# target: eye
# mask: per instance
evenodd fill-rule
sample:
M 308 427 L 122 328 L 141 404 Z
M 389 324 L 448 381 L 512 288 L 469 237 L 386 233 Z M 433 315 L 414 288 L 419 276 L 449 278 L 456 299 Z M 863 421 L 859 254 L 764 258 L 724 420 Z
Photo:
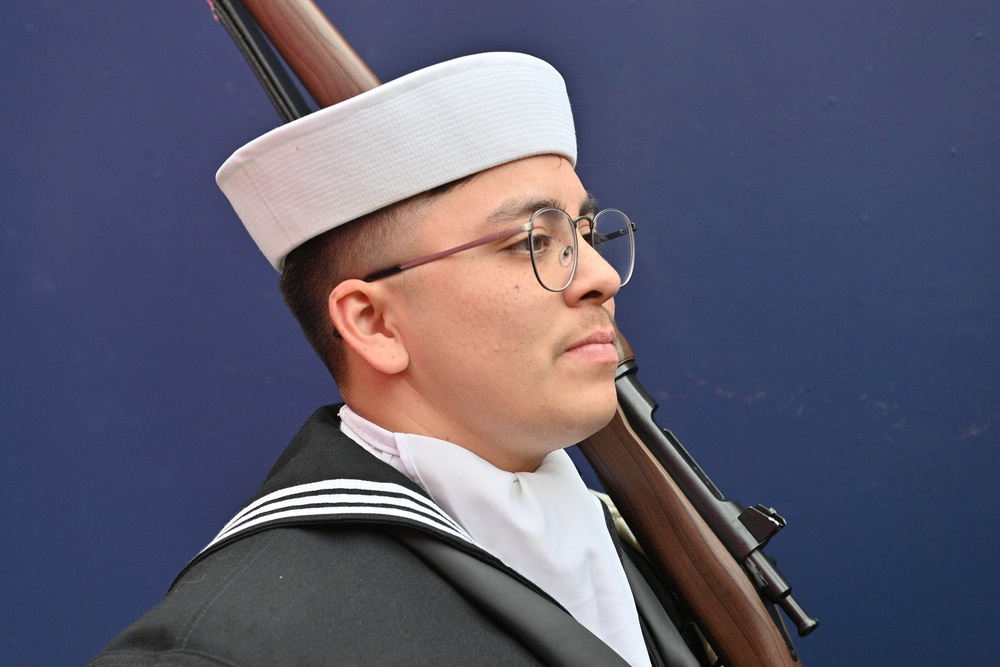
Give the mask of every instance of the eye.
M 543 229 L 536 227 L 528 236 L 508 247 L 510 251 L 526 253 L 533 252 L 537 254 L 543 253 L 552 246 L 554 239 Z
M 543 252 L 548 249 L 553 245 L 554 241 L 553 237 L 546 233 L 544 229 L 540 229 L 536 228 L 531 235 L 532 241 L 532 248 L 535 253 Z

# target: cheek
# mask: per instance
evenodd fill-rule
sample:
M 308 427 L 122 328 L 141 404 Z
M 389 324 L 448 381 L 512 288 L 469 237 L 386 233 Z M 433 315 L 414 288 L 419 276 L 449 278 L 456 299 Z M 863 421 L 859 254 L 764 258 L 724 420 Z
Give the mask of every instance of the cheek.
M 503 277 L 488 279 L 474 273 L 474 268 L 462 266 L 434 276 L 433 280 L 414 281 L 406 296 L 416 342 L 422 350 L 421 357 L 428 361 L 460 361 L 466 365 L 474 365 L 484 370 L 502 367 L 505 374 L 526 366 L 532 354 L 539 354 L 544 348 L 543 335 L 552 328 L 553 313 L 549 312 L 553 294 L 543 291 L 529 271 L 527 277 L 511 272 Z
M 544 317 L 541 302 L 530 291 L 530 287 L 514 281 L 503 284 L 491 284 L 483 288 L 468 313 L 467 321 L 472 335 L 480 342 L 481 350 L 496 357 L 501 355 L 508 358 L 525 356 L 538 347 L 539 339 L 543 329 L 541 323 L 551 318 Z

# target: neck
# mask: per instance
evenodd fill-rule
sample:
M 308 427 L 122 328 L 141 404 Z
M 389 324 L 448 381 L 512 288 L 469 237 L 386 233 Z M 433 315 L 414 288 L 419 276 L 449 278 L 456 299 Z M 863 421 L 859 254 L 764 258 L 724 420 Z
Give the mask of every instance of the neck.
M 352 383 L 352 389 L 342 389 L 343 399 L 358 415 L 390 431 L 431 437 L 460 446 L 499 469 L 509 472 L 534 472 L 548 453 L 562 448 L 558 446 L 546 447 L 519 434 L 517 429 L 500 425 L 490 430 L 482 429 L 476 420 L 464 415 L 449 415 L 438 409 L 434 401 L 426 399 L 405 382 L 400 382 L 398 376 L 382 376 L 383 381 Z

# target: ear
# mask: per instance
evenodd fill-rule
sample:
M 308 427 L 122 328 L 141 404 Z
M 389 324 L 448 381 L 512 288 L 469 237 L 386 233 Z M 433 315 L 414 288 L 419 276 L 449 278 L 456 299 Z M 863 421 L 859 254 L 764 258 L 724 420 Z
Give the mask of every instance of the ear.
M 329 295 L 328 302 L 329 316 L 344 342 L 360 357 L 371 366 L 380 372 L 387 374 L 399 373 L 408 366 L 409 357 L 392 315 L 393 293 L 383 284 L 366 282 L 350 278 L 338 284 Z

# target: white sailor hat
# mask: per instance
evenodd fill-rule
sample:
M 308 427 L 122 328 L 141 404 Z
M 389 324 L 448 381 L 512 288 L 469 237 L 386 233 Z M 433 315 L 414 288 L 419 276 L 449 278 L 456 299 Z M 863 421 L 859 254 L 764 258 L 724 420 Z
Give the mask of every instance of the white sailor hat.
M 272 130 L 236 151 L 219 169 L 216 180 L 260 249 L 279 272 L 288 253 L 305 241 L 354 219 L 433 188 L 513 160 L 540 154 L 560 154 L 576 164 L 576 138 L 565 82 L 552 66 L 532 56 L 514 53 L 486 53 L 449 60 L 402 77 Z

